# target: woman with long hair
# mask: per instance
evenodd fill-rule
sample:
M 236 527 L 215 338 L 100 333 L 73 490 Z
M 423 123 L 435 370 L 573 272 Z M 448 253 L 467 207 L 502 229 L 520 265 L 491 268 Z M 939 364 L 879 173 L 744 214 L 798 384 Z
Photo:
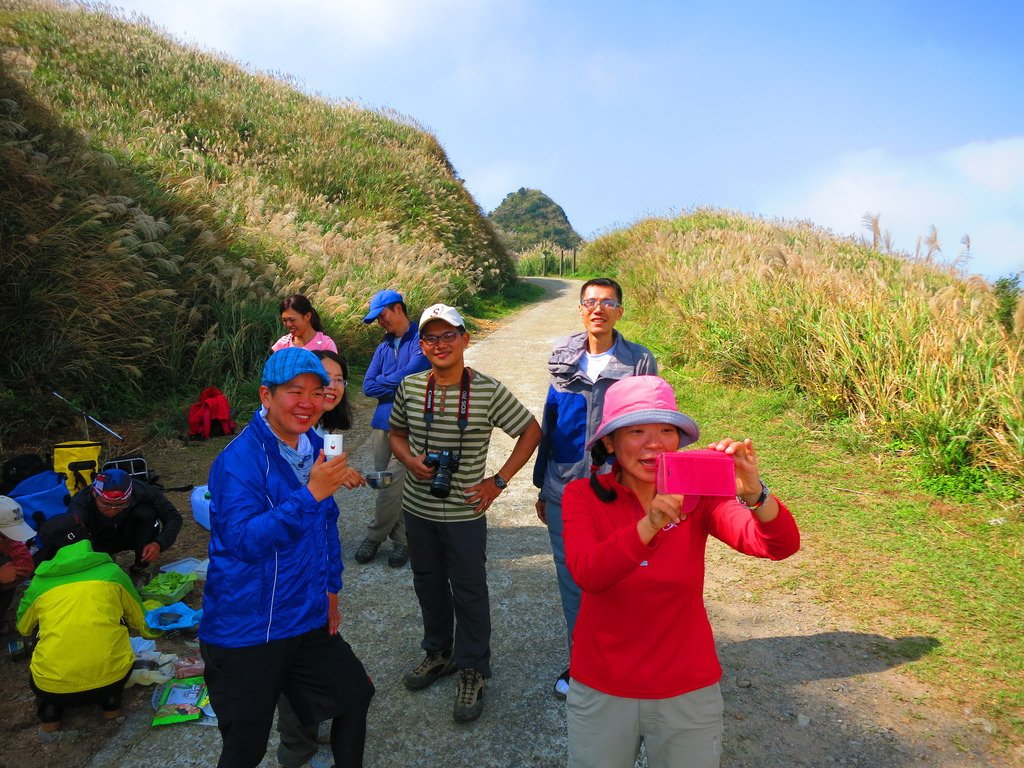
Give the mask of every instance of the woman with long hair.
M 344 358 L 337 352 L 322 350 L 314 353 L 321 361 L 330 379 L 330 383 L 324 390 L 324 411 L 315 429 L 321 434 L 347 430 L 352 426 L 352 410 L 347 394 L 348 367 Z
M 302 347 L 314 352 L 325 350 L 337 352 L 337 347 L 334 341 L 324 333 L 320 317 L 306 296 L 296 293 L 284 299 L 280 304 L 279 311 L 281 320 L 288 332 L 272 345 L 272 352 L 289 347 Z
M 762 481 L 752 440 L 724 439 L 708 446 L 733 458 L 736 496 L 705 496 L 658 493 L 656 478 L 659 456 L 698 441 L 698 424 L 677 409 L 671 386 L 658 376 L 634 376 L 617 381 L 607 390 L 601 423 L 588 442 L 594 465 L 590 478 L 570 482 L 563 496 L 564 538 L 567 567 L 582 590 L 581 606 L 573 636 L 567 709 L 570 768 L 632 768 L 643 742 L 650 767 L 718 768 L 720 762 L 724 712 L 719 682 L 722 673 L 703 600 L 706 541 L 712 535 L 741 553 L 775 560 L 784 559 L 799 549 L 799 531 L 789 511 L 769 492 Z M 609 473 L 597 474 L 610 455 L 614 460 Z

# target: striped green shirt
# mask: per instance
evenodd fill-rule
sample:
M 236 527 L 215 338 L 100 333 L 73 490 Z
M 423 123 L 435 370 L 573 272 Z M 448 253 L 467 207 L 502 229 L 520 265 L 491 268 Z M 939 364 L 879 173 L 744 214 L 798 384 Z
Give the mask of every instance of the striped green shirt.
M 452 475 L 452 493 L 445 499 L 436 498 L 429 493 L 431 480 L 420 481 L 410 473 L 406 474 L 403 491 L 403 510 L 425 519 L 451 522 L 475 519 L 477 515 L 473 507 L 466 503 L 465 489 L 482 481 L 486 468 L 486 459 L 492 430 L 497 427 L 512 437 L 518 437 L 528 426 L 533 417 L 529 410 L 517 400 L 502 383 L 491 377 L 474 370 L 470 382 L 468 425 L 461 439 L 457 423 L 460 385 L 435 386 L 434 418 L 429 430 L 429 443 L 424 411 L 427 383 L 431 370 L 406 377 L 399 385 L 390 419 L 390 428 L 408 431 L 411 452 L 415 455 L 447 448 L 460 455 L 460 468 Z

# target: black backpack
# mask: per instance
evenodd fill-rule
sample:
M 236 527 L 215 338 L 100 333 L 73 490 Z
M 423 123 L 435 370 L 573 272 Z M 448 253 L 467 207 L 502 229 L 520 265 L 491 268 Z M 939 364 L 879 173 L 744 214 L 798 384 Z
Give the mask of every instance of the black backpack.
M 13 457 L 4 462 L 0 471 L 0 495 L 5 495 L 22 481 L 37 474 L 53 468 L 37 454 L 22 454 Z

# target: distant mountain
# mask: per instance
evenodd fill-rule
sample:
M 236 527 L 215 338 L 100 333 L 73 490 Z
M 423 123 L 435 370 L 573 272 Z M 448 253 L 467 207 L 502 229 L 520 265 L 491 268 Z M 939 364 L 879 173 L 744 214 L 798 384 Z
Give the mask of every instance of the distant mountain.
M 508 194 L 497 208 L 489 214 L 490 221 L 499 229 L 499 235 L 504 241 L 509 251 L 521 252 L 547 241 L 565 249 L 571 249 L 580 245 L 582 239 L 574 230 L 561 206 L 539 190 L 520 188 L 518 191 Z

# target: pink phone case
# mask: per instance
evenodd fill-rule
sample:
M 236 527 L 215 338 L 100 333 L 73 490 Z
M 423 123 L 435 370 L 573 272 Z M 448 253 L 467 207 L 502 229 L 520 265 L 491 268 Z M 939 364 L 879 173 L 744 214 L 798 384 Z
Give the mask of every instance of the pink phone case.
M 708 449 L 699 449 L 677 452 L 665 453 L 660 456 L 657 466 L 656 487 L 658 493 L 709 496 L 734 496 L 736 492 L 734 461 L 732 456 L 719 451 Z

